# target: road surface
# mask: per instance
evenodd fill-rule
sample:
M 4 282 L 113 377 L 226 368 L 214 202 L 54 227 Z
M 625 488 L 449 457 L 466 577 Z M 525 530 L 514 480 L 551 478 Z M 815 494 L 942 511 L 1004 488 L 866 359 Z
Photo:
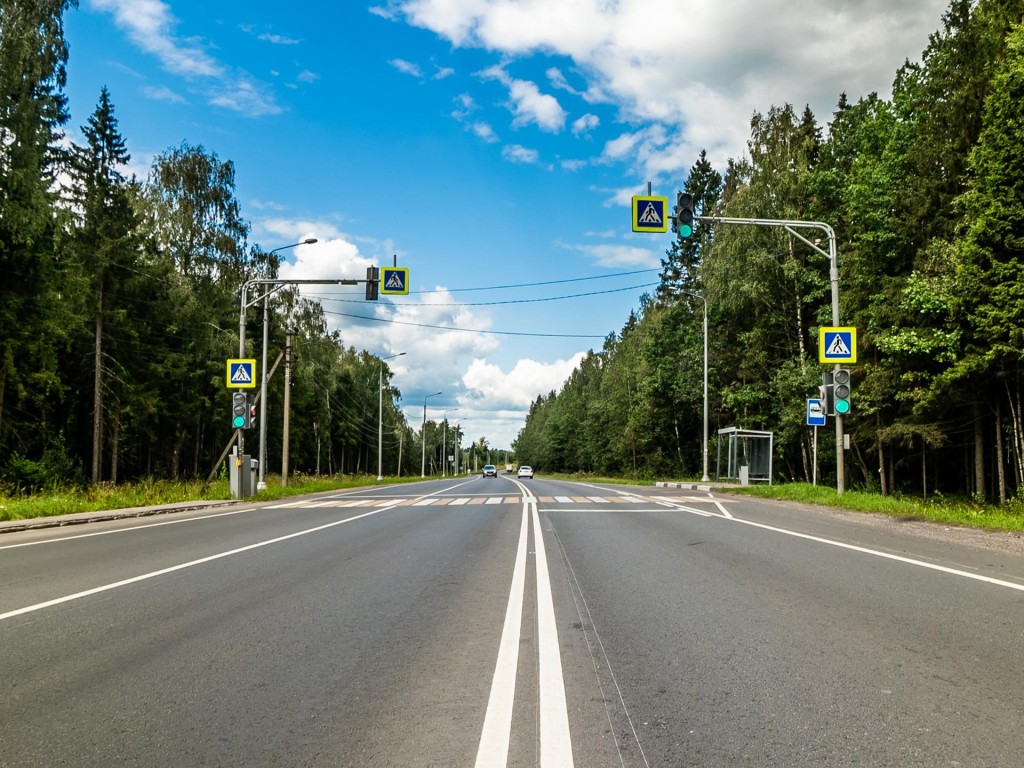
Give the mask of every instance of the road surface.
M 658 767 L 701 766 L 1020 766 L 1024 752 L 1024 558 L 1005 534 L 920 533 L 919 526 L 697 491 L 550 481 L 465 477 L 0 536 L 0 766 L 429 766 Z

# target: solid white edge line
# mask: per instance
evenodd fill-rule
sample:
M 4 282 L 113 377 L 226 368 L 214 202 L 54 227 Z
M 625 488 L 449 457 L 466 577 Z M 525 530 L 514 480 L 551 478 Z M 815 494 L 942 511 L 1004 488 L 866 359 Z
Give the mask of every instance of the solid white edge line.
M 1024 591 L 1024 584 L 1015 583 L 915 559 L 825 538 L 780 528 L 762 523 L 730 517 L 730 521 L 832 546 L 895 561 L 913 565 L 932 570 L 1009 588 L 1019 591 Z
M 550 580 L 545 550 L 536 501 L 527 502 L 531 509 L 534 528 L 536 557 L 539 671 L 539 688 L 540 768 L 570 768 L 574 765 L 564 682 Z
M 295 538 L 335 527 L 386 511 L 389 508 L 380 508 L 349 518 L 267 540 L 155 571 L 47 601 L 0 614 L 0 621 L 76 600 L 192 567 Z
M 476 768 L 504 768 L 507 764 L 510 739 L 524 600 L 528 530 L 528 505 L 524 502 L 521 521 L 520 535 L 512 580 L 501 639 L 475 764 Z

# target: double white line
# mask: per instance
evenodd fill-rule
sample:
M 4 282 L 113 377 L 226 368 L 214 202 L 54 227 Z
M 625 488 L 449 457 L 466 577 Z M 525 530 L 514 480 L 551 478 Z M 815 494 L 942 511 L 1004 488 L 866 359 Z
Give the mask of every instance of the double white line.
M 533 519 L 537 591 L 539 718 L 540 768 L 572 768 L 574 764 L 550 580 L 536 498 L 526 490 L 523 506 L 519 542 L 500 646 L 475 765 L 479 768 L 503 768 L 507 766 L 520 642 L 526 575 L 526 563 L 529 519 Z

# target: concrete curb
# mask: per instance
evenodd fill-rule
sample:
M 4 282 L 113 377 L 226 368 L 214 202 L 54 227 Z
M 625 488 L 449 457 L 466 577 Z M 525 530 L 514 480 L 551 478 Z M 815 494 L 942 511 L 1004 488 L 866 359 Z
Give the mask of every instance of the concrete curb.
M 240 500 L 215 500 L 213 501 L 193 501 L 147 507 L 107 510 L 6 521 L 0 521 L 0 534 L 89 523 L 150 516 L 205 509 L 213 507 L 237 504 Z

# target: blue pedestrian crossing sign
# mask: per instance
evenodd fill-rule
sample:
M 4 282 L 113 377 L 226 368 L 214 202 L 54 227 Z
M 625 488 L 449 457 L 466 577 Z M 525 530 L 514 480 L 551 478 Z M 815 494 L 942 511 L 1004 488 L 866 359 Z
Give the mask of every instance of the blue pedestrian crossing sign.
M 826 422 L 826 416 L 824 407 L 821 399 L 807 399 L 807 409 L 806 424 L 809 426 L 825 426 Z
M 256 364 L 256 359 L 227 359 L 227 388 L 256 388 L 256 378 L 255 374 Z
M 668 206 L 668 198 L 656 196 L 632 196 L 632 232 L 649 232 L 662 233 L 667 232 L 669 227 Z
M 820 327 L 819 332 L 819 362 L 824 363 L 856 363 L 856 327 Z
M 382 267 L 380 271 L 381 272 L 380 285 L 380 293 L 384 295 L 408 295 L 409 291 L 409 269 L 401 267 Z

